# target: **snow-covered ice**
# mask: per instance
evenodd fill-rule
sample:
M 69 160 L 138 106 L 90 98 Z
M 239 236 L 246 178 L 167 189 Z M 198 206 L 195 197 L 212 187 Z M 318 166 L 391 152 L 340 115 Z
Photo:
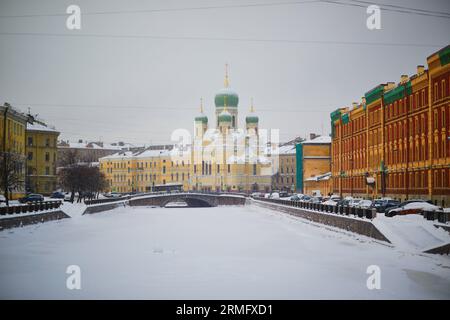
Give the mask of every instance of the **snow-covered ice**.
M 297 218 L 253 205 L 240 207 L 186 208 L 121 207 L 104 213 L 82 216 L 76 205 L 64 204 L 74 218 L 7 230 L 0 232 L 0 298 L 46 298 L 79 299 L 83 298 L 144 299 L 368 299 L 392 298 L 450 299 L 450 258 L 446 256 L 423 254 L 395 247 L 363 237 L 318 226 Z M 67 290 L 66 285 L 66 267 L 77 264 L 81 269 L 81 290 Z M 365 272 L 370 265 L 378 265 L 381 270 L 381 290 L 369 290 L 365 284 L 369 275 Z

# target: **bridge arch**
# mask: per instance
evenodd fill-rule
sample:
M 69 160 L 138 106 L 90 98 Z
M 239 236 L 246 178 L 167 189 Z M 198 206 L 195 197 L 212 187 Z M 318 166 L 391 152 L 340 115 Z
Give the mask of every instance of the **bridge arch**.
M 209 194 L 186 192 L 184 193 L 153 194 L 137 197 L 129 200 L 129 204 L 132 206 L 156 206 L 165 207 L 169 202 L 183 201 L 190 207 L 214 207 L 220 205 L 245 205 L 245 197 L 243 196 L 219 194 Z

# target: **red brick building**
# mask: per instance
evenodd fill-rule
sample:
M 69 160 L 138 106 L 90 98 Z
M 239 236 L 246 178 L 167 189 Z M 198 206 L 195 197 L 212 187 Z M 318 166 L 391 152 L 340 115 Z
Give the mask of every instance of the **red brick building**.
M 450 45 L 427 57 L 428 70 L 418 65 L 416 74 L 410 77 L 402 75 L 399 84 L 391 83 L 381 84 L 366 93 L 360 103 L 355 103 L 350 107 L 338 109 L 331 114 L 332 128 L 332 173 L 334 193 L 372 198 L 387 196 L 401 200 L 415 198 L 430 199 L 440 205 L 450 206 Z

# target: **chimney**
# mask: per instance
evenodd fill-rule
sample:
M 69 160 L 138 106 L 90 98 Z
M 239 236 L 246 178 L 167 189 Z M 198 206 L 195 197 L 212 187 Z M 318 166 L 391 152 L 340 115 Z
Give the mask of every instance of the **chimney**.
M 385 88 L 386 90 L 390 90 L 394 88 L 395 87 L 395 83 L 393 82 L 388 82 Z
M 352 109 L 356 109 L 358 107 L 358 103 L 356 102 L 352 102 Z
M 79 138 L 78 143 L 83 143 L 83 141 L 84 140 L 80 139 Z
M 314 133 L 310 133 L 310 140 L 311 140 L 315 139 L 318 135 Z
M 361 102 L 364 106 L 366 103 L 366 99 L 364 95 L 361 99 Z
M 408 75 L 401 75 L 400 83 L 402 84 L 406 83 L 409 79 Z
M 420 75 L 424 73 L 425 71 L 425 69 L 423 65 L 418 65 L 417 68 L 417 75 Z

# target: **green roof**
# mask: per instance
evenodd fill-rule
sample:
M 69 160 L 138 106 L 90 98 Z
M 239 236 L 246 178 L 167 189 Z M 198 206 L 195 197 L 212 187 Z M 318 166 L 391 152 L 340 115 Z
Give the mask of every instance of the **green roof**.
M 384 95 L 384 104 L 387 105 L 392 103 L 405 97 L 405 92 L 407 96 L 408 95 L 412 93 L 412 88 L 411 83 L 409 80 L 406 84 L 397 86 L 397 87 L 391 90 L 386 92 Z
M 220 90 L 219 90 L 215 96 L 215 106 L 218 107 L 224 107 L 226 101 L 226 106 L 229 107 L 236 107 L 238 106 L 239 98 L 237 93 L 233 90 L 230 88 L 226 87 Z
M 450 63 L 450 46 L 447 46 L 438 52 L 439 57 L 441 66 L 442 66 L 446 65 Z
M 228 112 L 226 113 L 221 113 L 218 117 L 219 122 L 230 122 L 232 121 L 232 117 Z
M 330 114 L 330 118 L 334 121 L 340 118 L 341 114 L 341 110 L 339 109 L 338 109 L 334 111 Z
M 349 124 L 347 123 L 351 120 L 350 119 L 349 113 L 346 113 L 342 115 L 342 123 L 345 124 Z
M 208 123 L 208 119 L 207 116 L 203 116 L 205 115 L 201 116 L 195 117 L 195 122 L 197 122 Z
M 246 119 L 246 123 L 257 123 L 259 122 L 259 118 L 256 116 L 247 116 Z
M 365 93 L 366 105 L 368 105 L 380 98 L 381 98 L 382 95 L 384 90 L 384 86 L 382 85 L 378 85 L 378 86 L 371 90 Z

